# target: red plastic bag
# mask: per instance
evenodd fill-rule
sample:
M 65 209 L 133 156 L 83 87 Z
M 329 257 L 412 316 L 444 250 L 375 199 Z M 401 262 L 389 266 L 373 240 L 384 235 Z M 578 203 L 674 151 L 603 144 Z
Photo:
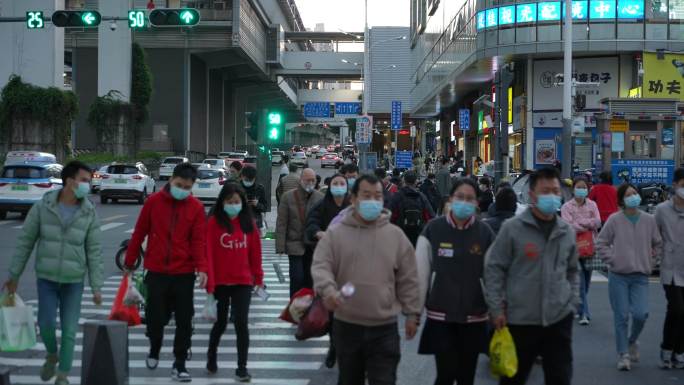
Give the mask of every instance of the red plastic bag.
M 322 297 L 315 297 L 311 306 L 299 323 L 298 328 L 295 334 L 295 338 L 298 340 L 305 340 L 311 338 L 321 337 L 327 334 L 329 329 L 330 313 L 325 307 L 321 298 Z
M 127 292 L 129 280 L 127 275 L 124 275 L 121 282 L 114 301 L 112 309 L 108 318 L 110 320 L 115 320 L 127 322 L 129 326 L 136 326 L 141 324 L 141 318 L 137 305 L 124 305 L 123 301 Z
M 298 324 L 300 320 L 295 318 L 297 317 L 293 317 L 293 312 L 298 314 L 298 311 L 290 311 L 296 309 L 291 309 L 292 305 L 295 300 L 300 299 L 304 297 L 309 296 L 313 299 L 314 294 L 313 290 L 308 288 L 303 288 L 295 293 L 288 304 L 282 312 L 279 318 L 284 321 L 294 324 Z M 305 310 L 300 313 L 304 314 Z
M 577 233 L 576 238 L 578 253 L 580 258 L 588 258 L 594 256 L 594 247 L 593 234 L 590 230 L 585 232 L 581 232 Z

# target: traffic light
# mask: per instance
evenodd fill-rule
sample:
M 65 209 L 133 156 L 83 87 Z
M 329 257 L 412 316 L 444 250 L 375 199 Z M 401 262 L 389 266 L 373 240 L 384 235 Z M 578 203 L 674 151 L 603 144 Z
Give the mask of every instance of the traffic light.
M 274 111 L 270 111 L 267 116 L 266 135 L 269 142 L 276 142 L 281 138 L 284 124 L 283 121 L 283 117 L 281 113 Z
M 55 27 L 98 27 L 101 21 L 101 16 L 99 12 L 87 10 L 79 11 L 70 11 L 58 10 L 52 14 L 52 22 Z
M 149 18 L 151 24 L 156 27 L 168 27 L 191 26 L 197 25 L 200 20 L 200 14 L 196 9 L 190 8 L 183 8 L 181 9 L 155 9 L 150 13 Z
M 26 14 L 26 24 L 28 29 L 40 29 L 44 28 L 43 11 L 27 11 Z

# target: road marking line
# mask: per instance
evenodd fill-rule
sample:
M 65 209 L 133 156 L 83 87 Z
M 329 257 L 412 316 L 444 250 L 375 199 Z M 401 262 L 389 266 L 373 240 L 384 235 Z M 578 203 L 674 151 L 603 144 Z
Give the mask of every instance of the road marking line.
M 255 334 L 250 336 L 250 341 L 276 341 L 280 342 L 285 341 L 287 342 L 296 341 L 293 334 Z M 144 334 L 146 328 L 137 328 L 139 329 L 134 328 L 130 330 L 138 330 L 142 332 L 138 333 L 131 332 L 128 337 L 129 341 L 133 340 L 138 341 L 149 341 L 148 337 Z M 320 342 L 326 343 L 330 340 L 328 336 L 320 337 L 308 339 L 305 341 L 298 341 L 297 344 L 307 344 L 307 343 L 316 345 Z M 221 339 L 223 341 L 237 341 L 237 337 L 231 328 L 227 328 Z M 192 342 L 209 341 L 210 335 L 206 333 L 204 334 L 196 334 L 192 336 Z M 175 335 L 171 332 L 164 334 L 164 340 L 169 341 L 173 341 Z M 76 336 L 77 340 L 83 340 L 83 333 L 78 332 Z M 61 332 L 57 329 L 57 336 L 61 338 Z M 249 330 L 257 329 L 250 324 Z
M 317 370 L 321 368 L 321 363 L 314 362 L 292 361 L 249 361 L 250 369 L 298 370 Z M 45 359 L 21 358 L 10 358 L 0 357 L 0 365 L 9 366 L 18 366 L 23 368 L 32 367 L 42 367 L 44 363 Z M 186 361 L 186 367 L 190 369 L 204 369 L 206 364 L 203 360 Z M 133 360 L 129 359 L 129 368 L 134 369 L 146 368 L 145 360 Z M 172 361 L 159 361 L 159 368 L 167 369 L 171 369 L 172 365 Z M 81 367 L 81 359 L 73 359 L 73 367 Z M 163 378 L 165 384 L 169 383 L 168 378 Z M 206 384 L 214 383 L 213 379 Z M 197 383 L 195 380 L 193 383 Z
M 290 355 L 326 355 L 328 348 L 320 347 L 249 347 L 249 353 L 252 354 Z M 143 353 L 148 354 L 150 350 L 148 346 L 129 346 L 128 351 L 130 353 L 136 354 Z M 236 346 L 228 348 L 224 347 L 219 349 L 218 354 L 237 354 Z M 43 344 L 37 344 L 29 350 L 45 352 L 45 348 Z M 173 353 L 173 349 L 172 345 L 167 347 L 162 347 L 161 352 L 167 354 Z M 74 347 L 76 352 L 82 352 L 82 344 L 78 344 Z M 296 341 L 293 336 L 289 336 L 292 341 Z
M 14 226 L 11 228 L 16 229 L 22 229 L 23 227 L 23 225 L 18 225 L 20 226 Z
M 134 232 L 134 228 L 127 230 L 123 233 L 132 234 Z
M 114 220 L 128 217 L 128 215 L 113 215 L 115 216 L 111 216 L 104 219 L 101 219 L 101 222 L 107 222 L 112 221 Z
M 100 230 L 102 231 L 106 231 L 123 225 L 125 223 L 113 222 L 101 226 Z
M 285 383 L 289 385 L 308 385 L 311 381 L 307 379 L 257 378 L 253 378 L 249 383 L 257 385 L 281 385 Z M 126 382 L 130 385 L 168 385 L 172 381 L 167 377 L 142 377 L 130 376 Z M 238 384 L 242 383 L 234 379 L 223 379 L 214 377 L 208 378 L 198 378 L 194 373 L 192 381 L 192 385 L 213 385 Z M 23 385 L 44 383 L 38 376 L 22 375 L 12 374 L 11 379 L 13 384 Z M 79 384 L 82 382 L 79 376 L 69 376 L 70 383 Z M 250 368 L 253 367 L 250 360 Z

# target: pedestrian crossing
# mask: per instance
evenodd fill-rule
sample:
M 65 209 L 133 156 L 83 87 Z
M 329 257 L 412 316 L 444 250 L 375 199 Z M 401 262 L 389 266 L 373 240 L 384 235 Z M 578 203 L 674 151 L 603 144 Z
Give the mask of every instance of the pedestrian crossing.
M 287 258 L 275 255 L 274 240 L 263 240 L 263 265 L 265 276 L 264 281 L 271 296 L 267 302 L 253 295 L 249 313 L 250 349 L 248 368 L 253 377 L 252 384 L 285 385 L 310 385 L 312 375 L 321 368 L 328 346 L 328 338 L 324 337 L 303 341 L 296 341 L 294 337 L 295 327 L 277 318 L 289 299 L 289 286 L 284 277 L 278 275 L 274 262 L 285 273 L 288 269 Z M 206 292 L 195 288 L 195 305 L 194 334 L 192 338 L 192 355 L 187 366 L 193 378 L 192 384 L 235 384 L 233 376 L 237 361 L 236 336 L 230 324 L 226 330 L 219 348 L 219 373 L 210 376 L 205 370 L 207 347 L 212 324 L 200 318 L 206 297 Z M 129 328 L 129 352 L 130 384 L 172 384 L 170 377 L 173 358 L 172 352 L 174 325 L 173 319 L 165 330 L 164 345 L 161 353 L 159 367 L 152 372 L 144 366 L 149 347 L 144 325 Z M 39 378 L 40 368 L 44 361 L 45 349 L 40 341 L 34 348 L 25 352 L 0 354 L 0 366 L 8 366 L 11 370 L 11 380 L 13 384 L 44 384 Z M 92 293 L 88 287 L 84 292 L 80 322 L 107 319 L 122 276 L 118 275 L 107 278 L 103 290 L 103 306 L 97 306 L 92 303 Z M 70 378 L 72 384 L 80 384 L 81 356 L 83 341 L 83 332 L 76 335 L 77 343 L 73 368 Z M 36 306 L 36 300 L 29 300 L 29 304 Z

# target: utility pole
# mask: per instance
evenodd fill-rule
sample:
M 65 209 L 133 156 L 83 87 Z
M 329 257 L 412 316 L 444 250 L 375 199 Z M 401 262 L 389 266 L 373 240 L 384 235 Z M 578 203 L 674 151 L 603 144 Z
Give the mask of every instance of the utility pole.
M 563 105 L 562 120 L 563 125 L 562 134 L 562 169 L 561 173 L 563 179 L 571 177 L 572 163 L 572 87 L 572 33 L 572 0 L 565 0 L 565 17 L 563 30 L 564 46 L 563 96 L 562 101 Z
M 504 65 L 495 73 L 496 96 L 495 109 L 495 120 L 493 130 L 495 136 L 493 141 L 495 170 L 494 175 L 495 186 L 508 178 L 508 155 L 509 149 L 508 128 L 509 124 L 508 119 L 508 89 L 512 85 L 514 78 L 514 65 L 512 62 Z

